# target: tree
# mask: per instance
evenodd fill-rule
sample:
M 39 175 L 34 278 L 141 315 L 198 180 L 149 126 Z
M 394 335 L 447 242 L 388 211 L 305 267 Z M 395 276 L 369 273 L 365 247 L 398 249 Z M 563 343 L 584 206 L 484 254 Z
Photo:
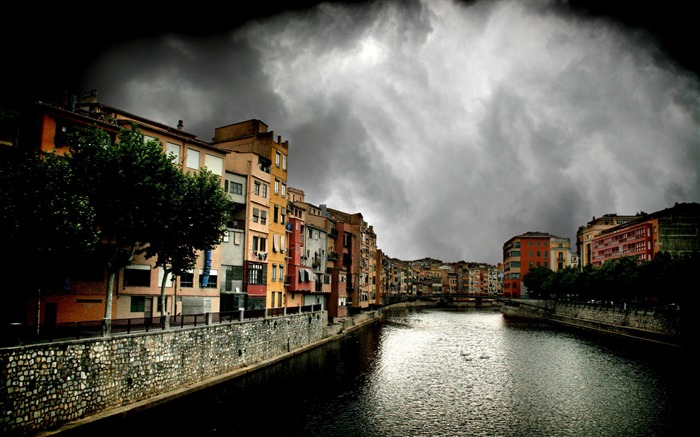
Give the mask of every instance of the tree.
M 156 266 L 163 268 L 165 274 L 160 285 L 160 308 L 161 316 L 166 316 L 165 301 L 165 285 L 170 275 L 179 276 L 193 268 L 197 259 L 197 251 L 208 251 L 220 244 L 226 230 L 226 222 L 233 210 L 235 204 L 223 190 L 219 177 L 204 168 L 196 173 L 181 173 L 177 184 L 173 185 L 168 204 L 163 207 L 167 214 L 163 214 L 159 229 L 149 237 L 149 243 L 145 250 L 147 258 L 156 257 Z M 169 317 L 165 317 L 165 327 L 169 327 Z
M 0 197 L 2 201 L 0 212 L 0 242 L 2 246 L 2 265 L 10 274 L 5 284 L 9 289 L 40 294 L 41 288 L 62 287 L 67 274 L 79 261 L 92 254 L 97 240 L 95 228 L 95 212 L 86 196 L 76 190 L 72 183 L 74 176 L 66 159 L 52 154 L 42 155 L 38 152 L 9 149 L 0 160 Z M 26 313 L 27 308 L 20 308 L 20 303 L 27 301 L 27 293 L 10 293 L 3 306 L 8 316 Z
M 551 276 L 555 274 L 552 270 L 544 266 L 540 266 L 532 269 L 523 277 L 523 282 L 531 294 L 532 293 L 541 296 L 550 294 L 546 287 L 551 283 Z
M 103 328 L 103 334 L 108 335 L 111 329 L 112 296 L 117 273 L 132 262 L 134 255 L 145 250 L 152 235 L 156 235 L 171 209 L 169 205 L 172 190 L 180 182 L 181 172 L 165 154 L 159 141 L 155 140 L 147 141 L 134 123 L 130 129 L 121 129 L 118 140 L 113 143 L 108 133 L 93 126 L 83 129 L 70 138 L 70 163 L 80 189 L 85 193 L 95 211 L 97 227 L 101 242 L 106 249 L 105 263 L 108 276 L 106 287 L 106 298 Z

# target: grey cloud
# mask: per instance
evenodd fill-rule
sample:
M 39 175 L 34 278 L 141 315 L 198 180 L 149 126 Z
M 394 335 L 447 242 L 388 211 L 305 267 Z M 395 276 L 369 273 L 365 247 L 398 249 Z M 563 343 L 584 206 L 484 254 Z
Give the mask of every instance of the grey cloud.
M 661 210 L 677 202 L 700 201 L 697 170 L 700 166 L 698 127 L 700 123 L 698 78 L 667 59 L 651 38 L 605 19 L 590 19 L 557 2 L 499 1 L 455 2 L 384 1 L 350 5 L 334 3 L 260 19 L 221 35 L 198 38 L 172 34 L 121 47 L 105 53 L 87 75 L 104 102 L 171 125 L 184 118 L 186 129 L 208 141 L 218 126 L 258 117 L 290 143 L 290 185 L 304 190 L 310 202 L 353 213 L 360 212 L 378 234 L 378 246 L 389 255 L 407 260 L 430 256 L 447 260 L 500 262 L 502 243 L 517 234 L 535 229 L 575 240 L 576 229 L 595 215 Z

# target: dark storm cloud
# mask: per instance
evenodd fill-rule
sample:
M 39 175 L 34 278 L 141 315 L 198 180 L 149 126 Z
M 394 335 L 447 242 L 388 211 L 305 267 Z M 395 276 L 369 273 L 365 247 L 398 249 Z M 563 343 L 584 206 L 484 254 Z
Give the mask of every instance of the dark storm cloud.
M 199 37 L 171 31 L 103 50 L 85 75 L 84 88 L 97 88 L 102 102 L 171 125 L 184 119 L 186 130 L 210 141 L 216 127 L 253 118 L 260 119 L 290 144 L 289 185 L 304 190 L 310 202 L 352 213 L 360 212 L 377 233 L 379 246 L 387 255 L 409 260 L 429 256 L 447 260 L 500 262 L 502 244 L 512 236 L 529 231 L 540 231 L 575 240 L 575 231 L 594 216 L 656 211 L 680 202 L 700 202 L 698 78 L 668 58 L 658 39 L 603 16 L 592 16 L 566 3 L 549 1 L 405 2 L 384 1 L 345 4 L 336 2 L 260 17 L 244 25 Z

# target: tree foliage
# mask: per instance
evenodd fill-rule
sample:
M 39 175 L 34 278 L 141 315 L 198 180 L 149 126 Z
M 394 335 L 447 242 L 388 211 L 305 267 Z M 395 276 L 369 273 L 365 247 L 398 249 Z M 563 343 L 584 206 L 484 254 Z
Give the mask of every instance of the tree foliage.
M 18 150 L 5 151 L 0 164 L 0 194 L 4 201 L 0 215 L 0 224 L 4 232 L 0 238 L 4 248 L 3 265 L 12 270 L 16 285 L 23 286 L 22 279 L 41 266 L 42 274 L 33 276 L 26 291 L 32 291 L 46 283 L 56 284 L 81 267 L 81 261 L 89 260 L 92 265 L 99 264 L 107 274 L 104 334 L 110 332 L 113 292 L 116 274 L 131 263 L 135 254 L 156 258 L 156 263 L 172 274 L 180 275 L 194 266 L 198 251 L 210 250 L 220 243 L 233 203 L 222 189 L 219 177 L 204 169 L 198 172 L 186 173 L 165 154 L 161 143 L 156 140 L 146 141 L 136 124 L 122 130 L 116 141 L 105 131 L 93 126 L 78 131 L 69 138 L 69 152 L 64 156 L 22 152 Z
M 165 316 L 165 284 L 169 275 L 180 276 L 195 266 L 198 251 L 211 250 L 220 243 L 226 231 L 225 223 L 233 210 L 234 204 L 223 190 L 218 177 L 205 168 L 198 172 L 188 173 L 179 171 L 178 183 L 172 185 L 169 202 L 163 206 L 163 213 L 159 228 L 150 235 L 145 251 L 147 258 L 156 257 L 156 266 L 162 267 L 165 272 L 161 285 L 161 314 Z
M 538 297 L 595 302 L 632 303 L 639 305 L 660 307 L 674 304 L 684 308 L 693 287 L 690 273 L 700 268 L 700 255 L 696 252 L 677 256 L 666 252 L 658 252 L 653 259 L 639 263 L 634 258 L 626 257 L 608 261 L 598 268 L 588 265 L 581 270 L 571 267 L 555 272 L 543 267 L 532 269 L 523 278 L 524 284 Z
M 71 137 L 69 147 L 69 162 L 76 177 L 75 183 L 88 198 L 95 211 L 101 243 L 107 247 L 105 263 L 108 274 L 105 311 L 105 333 L 110 332 L 112 305 L 112 298 L 116 274 L 131 263 L 135 254 L 143 252 L 151 235 L 155 233 L 168 209 L 171 191 L 180 181 L 180 171 L 165 154 L 159 141 L 155 140 L 146 141 L 136 125 L 132 125 L 130 129 L 121 129 L 118 140 L 113 143 L 108 133 L 96 127 L 82 129 Z
M 12 290 L 3 306 L 8 314 L 23 314 L 22 296 L 48 288 L 64 287 L 65 279 L 81 260 L 92 255 L 98 237 L 95 228 L 95 212 L 87 197 L 72 185 L 73 175 L 67 161 L 63 158 L 50 154 L 43 156 L 38 152 L 11 149 L 5 152 L 0 162 L 0 196 L 2 203 L 0 210 L 0 226 L 3 231 L 0 235 L 2 247 L 2 264 L 8 273 L 5 284 L 8 290 Z

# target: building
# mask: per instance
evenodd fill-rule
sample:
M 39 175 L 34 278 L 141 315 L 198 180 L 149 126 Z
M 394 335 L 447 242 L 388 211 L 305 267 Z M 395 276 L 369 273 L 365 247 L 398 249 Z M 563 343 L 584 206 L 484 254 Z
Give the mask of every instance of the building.
M 133 124 L 144 134 L 145 140 L 158 140 L 167 154 L 187 172 L 195 172 L 205 167 L 224 180 L 224 163 L 227 152 L 186 132 L 182 120 L 174 128 L 97 102 L 97 91 L 91 90 L 82 99 L 72 98 L 68 102 L 58 103 L 36 102 L 26 117 L 32 120 L 30 129 L 23 133 L 21 146 L 39 149 L 46 153 L 67 154 L 69 135 L 84 127 L 95 126 L 108 133 L 113 141 L 117 139 L 122 128 L 130 129 Z M 107 274 L 105 266 L 87 266 L 65 280 L 62 286 L 43 290 L 29 303 L 26 324 L 39 323 L 50 326 L 57 323 L 104 319 L 106 306 Z M 220 310 L 219 276 L 222 253 L 222 247 L 218 246 L 212 250 L 198 255 L 196 267 L 185 275 L 175 278 L 165 278 L 165 311 L 172 315 L 216 312 Z M 111 318 L 149 318 L 161 315 L 159 303 L 164 270 L 155 266 L 155 261 L 136 254 L 130 265 L 117 274 L 113 292 Z
M 597 267 L 610 260 L 618 259 L 622 257 L 632 257 L 640 262 L 652 260 L 657 253 L 664 252 L 674 255 L 683 255 L 700 251 L 700 203 L 677 203 L 672 207 L 649 214 L 642 213 L 635 219 L 604 230 L 591 240 L 590 245 L 591 254 L 590 259 L 591 264 Z
M 288 142 L 274 135 L 262 121 L 253 119 L 217 128 L 212 143 L 216 147 L 229 152 L 226 162 L 226 169 L 238 174 L 246 175 L 246 212 L 243 229 L 245 240 L 242 291 L 246 296 L 246 308 L 255 310 L 285 306 L 284 283 L 286 268 L 286 220 L 287 205 L 286 198 L 288 147 Z
M 551 269 L 554 264 L 557 269 L 568 267 L 571 259 L 568 239 L 541 232 L 528 232 L 512 237 L 503 246 L 503 263 L 504 267 L 503 278 L 503 293 L 505 297 L 516 298 L 527 296 L 527 290 L 523 283 L 524 276 L 532 269 L 538 267 L 546 267 Z M 554 256 L 554 260 L 550 259 Z
M 592 240 L 596 237 L 603 231 L 610 228 L 627 223 L 640 217 L 640 214 L 634 215 L 628 215 L 606 214 L 601 217 L 594 217 L 584 226 L 580 226 L 577 231 L 576 240 L 577 252 L 579 261 L 578 265 L 582 268 L 592 263 L 592 247 L 591 249 Z

